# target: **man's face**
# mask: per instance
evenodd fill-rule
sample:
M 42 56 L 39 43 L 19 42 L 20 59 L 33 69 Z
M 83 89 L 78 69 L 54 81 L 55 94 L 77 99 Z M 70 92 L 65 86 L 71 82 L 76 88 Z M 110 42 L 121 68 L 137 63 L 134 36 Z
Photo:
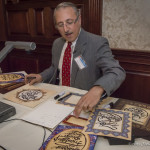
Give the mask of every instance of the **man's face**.
M 74 9 L 70 7 L 65 7 L 67 8 L 61 8 L 55 12 L 56 27 L 63 38 L 68 41 L 71 42 L 75 41 L 75 40 L 77 37 L 79 33 L 81 25 L 81 18 L 80 16 L 76 16 Z

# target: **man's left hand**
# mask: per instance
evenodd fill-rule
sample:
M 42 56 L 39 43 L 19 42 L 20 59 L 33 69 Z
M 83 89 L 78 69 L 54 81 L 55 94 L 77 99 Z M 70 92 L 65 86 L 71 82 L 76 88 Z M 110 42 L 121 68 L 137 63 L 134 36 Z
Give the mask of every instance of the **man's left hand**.
M 75 117 L 79 117 L 80 114 L 82 110 L 87 111 L 92 111 L 92 110 L 96 105 L 99 101 L 104 91 L 105 90 L 101 87 L 99 86 L 95 86 L 92 88 L 83 96 L 81 98 L 77 104 L 74 110 L 74 113 Z

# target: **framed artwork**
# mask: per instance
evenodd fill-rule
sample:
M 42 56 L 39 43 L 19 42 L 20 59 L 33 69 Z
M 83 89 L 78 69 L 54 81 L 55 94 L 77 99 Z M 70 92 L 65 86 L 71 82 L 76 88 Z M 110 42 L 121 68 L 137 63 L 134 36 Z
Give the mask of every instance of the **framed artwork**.
M 127 140 L 131 140 L 132 121 L 132 113 L 118 110 L 106 109 L 95 109 L 90 115 L 90 116 L 85 127 L 84 128 L 84 132 L 89 134 L 93 134 L 103 136 L 113 137 Z
M 143 126 L 146 126 L 150 118 L 150 110 L 145 108 L 142 108 L 140 107 L 127 104 L 125 104 L 123 108 L 122 109 L 122 110 L 132 112 L 132 120 L 135 124 L 139 124 Z
M 80 127 L 70 126 L 58 125 L 58 126 L 48 138 L 45 143 L 41 146 L 40 150 L 46 150 L 55 149 L 60 150 L 64 149 L 73 150 L 93 150 L 97 139 L 97 136 L 95 135 L 89 135 L 85 133 L 82 133 L 82 129 L 84 128 Z
M 79 117 L 77 118 L 73 115 L 69 115 L 63 122 L 66 124 L 74 126 L 80 126 L 84 127 L 85 126 L 88 119 L 83 118 Z
M 21 87 L 14 90 L 3 95 L 4 98 L 6 99 L 14 102 L 20 104 L 30 107 L 34 107 L 41 103 L 42 102 L 48 99 L 48 98 L 56 93 L 55 91 L 45 90 L 47 89 L 41 89 L 34 86 L 25 85 Z
M 24 82 L 24 74 L 20 73 L 4 73 L 0 74 L 0 86 L 2 84 L 3 85 L 4 84 L 18 82 Z
M 59 101 L 56 102 L 59 104 L 66 105 L 70 106 L 75 107 L 75 106 L 78 102 L 80 100 L 81 96 L 75 95 L 71 95 L 71 96 L 63 100 Z
M 133 133 L 135 137 L 139 137 L 150 140 L 150 105 L 148 104 L 135 101 L 128 100 L 124 99 L 120 99 L 115 103 L 114 108 L 117 109 L 122 110 L 130 112 L 132 112 L 133 129 Z

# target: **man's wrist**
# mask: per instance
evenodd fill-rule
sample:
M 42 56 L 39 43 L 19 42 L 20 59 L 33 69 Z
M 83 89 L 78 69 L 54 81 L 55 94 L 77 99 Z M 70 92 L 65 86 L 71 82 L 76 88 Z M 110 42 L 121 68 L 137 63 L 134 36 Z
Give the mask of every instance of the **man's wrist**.
M 101 86 L 97 85 L 92 88 L 101 95 L 103 94 L 104 90 Z
M 106 92 L 101 86 L 97 85 L 93 87 L 94 89 L 94 90 L 98 91 L 100 96 L 100 100 L 102 100 L 107 97 L 107 93 Z

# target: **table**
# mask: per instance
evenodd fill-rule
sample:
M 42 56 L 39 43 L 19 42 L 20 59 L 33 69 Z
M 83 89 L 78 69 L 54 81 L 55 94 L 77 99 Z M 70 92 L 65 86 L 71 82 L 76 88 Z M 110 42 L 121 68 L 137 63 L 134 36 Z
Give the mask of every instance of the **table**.
M 5 122 L 0 124 L 0 145 L 4 147 L 8 150 L 38 150 L 40 147 L 42 143 L 44 134 L 44 130 L 43 127 L 39 126 L 20 120 L 14 120 L 16 121 Z M 94 150 L 98 150 L 102 149 L 109 150 L 127 150 L 125 149 L 132 150 L 134 149 L 139 150 L 149 150 L 150 148 L 150 141 L 149 141 L 142 139 L 136 139 L 134 144 L 130 145 L 109 145 L 108 141 L 107 139 L 102 137 L 98 137 Z M 15 118 L 19 118 L 24 115 L 33 110 L 31 108 L 14 103 L 10 101 L 5 100 L 2 98 L 3 94 L 0 94 L 0 101 L 1 101 L 14 106 L 16 109 L 16 115 L 10 118 L 10 119 Z M 65 87 L 48 84 L 42 83 L 41 83 L 34 85 L 41 88 L 42 88 L 59 91 L 63 91 L 61 90 L 66 88 Z M 46 130 L 46 139 L 51 133 L 47 128 Z M 83 91 L 76 89 L 75 88 L 76 92 L 80 92 L 84 93 L 87 91 Z M 74 90 L 74 87 L 70 89 Z M 2 150 L 1 147 L 0 150 Z

